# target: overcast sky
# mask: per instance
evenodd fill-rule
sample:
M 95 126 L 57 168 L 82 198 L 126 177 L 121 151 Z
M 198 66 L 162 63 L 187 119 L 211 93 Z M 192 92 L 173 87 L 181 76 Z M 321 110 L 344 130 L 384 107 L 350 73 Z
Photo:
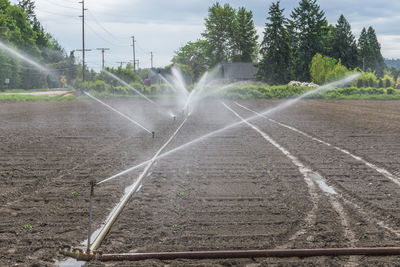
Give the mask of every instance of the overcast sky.
M 154 52 L 154 65 L 158 67 L 168 65 L 176 50 L 187 42 L 198 40 L 204 30 L 204 20 L 207 16 L 209 7 L 217 1 L 208 0 L 85 0 L 85 5 L 88 10 L 85 14 L 86 20 L 86 49 L 94 49 L 87 53 L 87 63 L 90 68 L 100 69 L 101 61 L 101 52 L 95 48 L 111 48 L 105 54 L 105 66 L 118 66 L 117 61 L 128 61 L 133 59 L 131 35 L 136 37 L 136 57 L 140 62 L 140 67 L 150 67 L 150 52 Z M 335 24 L 339 16 L 343 14 L 351 24 L 353 32 L 357 37 L 363 27 L 373 26 L 381 44 L 383 56 L 389 58 L 400 58 L 400 0 L 319 0 L 318 3 L 324 11 L 330 24 Z M 36 13 L 44 28 L 55 37 L 68 53 L 72 50 L 81 49 L 81 17 L 81 5 L 78 0 L 36 0 Z M 261 38 L 269 7 L 273 0 L 234 0 L 232 1 L 218 1 L 222 4 L 227 3 L 236 8 L 242 6 L 253 12 L 255 25 Z M 281 5 L 285 10 L 285 15 L 289 16 L 294 7 L 298 6 L 299 0 L 281 0 Z M 81 53 L 76 53 L 77 58 L 81 59 Z M 16 4 L 18 0 L 12 0 Z

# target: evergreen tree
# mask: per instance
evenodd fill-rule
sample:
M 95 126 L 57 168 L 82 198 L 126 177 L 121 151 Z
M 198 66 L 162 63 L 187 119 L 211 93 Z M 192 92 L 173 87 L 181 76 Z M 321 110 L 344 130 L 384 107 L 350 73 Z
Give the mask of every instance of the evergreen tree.
M 381 53 L 381 47 L 379 42 L 378 42 L 376 34 L 374 29 L 370 26 L 367 31 L 368 41 L 371 48 L 372 54 L 371 56 L 372 62 L 370 62 L 371 68 L 376 71 L 378 76 L 381 77 L 383 76 L 385 65 L 383 57 Z
M 222 7 L 217 1 L 213 6 L 209 8 L 209 12 L 208 16 L 205 20 L 205 25 L 206 29 L 204 33 L 202 33 L 203 37 L 208 41 L 209 45 L 209 51 L 208 53 L 211 60 L 212 66 L 213 66 L 219 63 L 229 61 L 231 54 L 231 48 L 233 47 L 232 38 L 232 33 L 234 28 L 235 10 L 228 4 L 226 4 Z
M 375 31 L 372 27 L 369 27 L 367 31 L 364 27 L 362 30 L 359 38 L 358 43 L 360 54 L 360 58 L 361 66 L 364 71 L 368 70 L 375 71 L 378 77 L 382 77 L 384 72 L 385 66 L 384 60 L 381 53 L 381 47 L 377 39 Z
M 363 71 L 366 71 L 367 69 L 367 65 L 366 63 L 371 61 L 370 57 L 371 53 L 372 53 L 371 48 L 369 45 L 367 33 L 367 32 L 364 26 L 361 32 L 358 41 L 359 54 L 361 66 Z
M 332 49 L 330 55 L 336 59 L 340 59 L 344 66 L 352 69 L 358 66 L 358 55 L 357 46 L 354 35 L 352 34 L 350 25 L 343 15 L 341 15 L 338 20 L 333 32 Z
M 254 61 L 257 55 L 257 42 L 258 36 L 254 24 L 253 19 L 253 15 L 251 11 L 247 11 L 244 7 L 238 9 L 234 23 L 234 26 L 232 34 L 233 43 L 232 52 L 232 61 L 239 62 L 250 62 Z
M 286 28 L 287 20 L 283 14 L 284 9 L 280 9 L 280 0 L 275 3 L 272 3 L 269 9 L 269 17 L 266 19 L 270 20 L 265 25 L 264 37 L 261 46 L 261 53 L 262 57 L 257 75 L 260 79 L 271 84 L 276 84 L 287 83 L 290 78 L 290 70 L 289 66 L 290 62 L 290 51 L 288 33 Z
M 324 53 L 324 41 L 328 31 L 328 24 L 324 13 L 316 2 L 316 0 L 300 0 L 299 7 L 295 8 L 291 15 L 292 20 L 290 22 L 293 36 L 294 54 L 294 62 L 292 63 L 294 67 L 294 71 L 297 79 L 305 81 L 310 81 L 310 75 L 309 70 L 312 58 L 317 53 Z

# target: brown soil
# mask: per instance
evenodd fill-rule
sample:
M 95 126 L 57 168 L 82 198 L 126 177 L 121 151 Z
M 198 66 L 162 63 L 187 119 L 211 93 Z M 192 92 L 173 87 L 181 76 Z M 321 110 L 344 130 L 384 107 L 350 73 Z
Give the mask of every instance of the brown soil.
M 331 144 L 327 146 L 298 133 L 264 119 L 255 119 L 252 123 L 297 157 L 302 163 L 321 174 L 339 194 L 332 196 L 319 189 L 312 196 L 303 176 L 291 160 L 247 125 L 233 128 L 208 138 L 157 161 L 140 191 L 136 193 L 102 244 L 100 250 L 106 253 L 203 250 L 391 246 L 397 246 L 400 240 L 400 193 L 399 186 L 363 163 L 339 151 L 331 146 L 340 147 L 398 176 L 400 169 L 400 101 L 335 101 L 304 100 L 287 109 L 271 114 L 272 118 Z M 62 244 L 77 246 L 87 238 L 89 179 L 99 181 L 150 158 L 169 137 L 183 118 L 179 115 L 176 122 L 155 111 L 151 105 L 138 99 L 106 100 L 110 105 L 135 118 L 146 117 L 140 122 L 157 133 L 155 138 L 91 100 L 39 103 L 0 103 L 0 110 L 0 176 L 2 188 L 0 195 L 0 266 L 53 266 L 55 262 L 65 260 L 57 251 Z M 379 266 L 395 266 L 400 257 L 314 257 L 281 259 L 273 258 L 209 260 L 186 260 L 113 263 L 90 262 L 87 266 L 324 266 Z M 233 114 L 222 106 L 219 101 L 207 100 L 200 104 L 167 150 L 239 120 Z M 142 170 L 136 170 L 123 177 L 96 187 L 94 207 L 94 226 L 99 226 L 122 195 L 124 188 L 137 178 Z M 240 102 L 253 110 L 261 111 L 276 105 L 279 101 L 253 100 Z M 230 102 L 230 106 L 243 117 L 254 115 Z M 30 225 L 33 229 L 25 229 L 24 225 Z

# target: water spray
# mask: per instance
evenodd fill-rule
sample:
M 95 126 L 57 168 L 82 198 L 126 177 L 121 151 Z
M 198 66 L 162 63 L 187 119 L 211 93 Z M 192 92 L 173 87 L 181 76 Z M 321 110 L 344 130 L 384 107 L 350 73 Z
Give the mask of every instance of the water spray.
M 11 48 L 0 41 L 0 48 L 5 50 L 9 53 L 18 58 L 28 63 L 33 66 L 39 70 L 47 73 L 51 73 L 51 71 L 42 65 L 38 63 L 24 55 L 20 52 L 17 51 L 12 48 Z
M 0 40 L 0 49 L 2 49 L 6 51 L 13 56 L 18 58 L 27 63 L 31 65 L 35 68 L 42 72 L 43 72 L 52 77 L 56 80 L 58 80 L 59 77 L 56 74 L 57 71 L 55 70 L 51 70 L 31 59 L 26 55 L 19 51 L 8 46 L 2 42 Z
M 142 184 L 142 182 L 147 176 L 152 166 L 155 162 L 159 155 L 172 141 L 178 133 L 183 127 L 187 120 L 188 120 L 189 116 L 188 115 L 185 119 L 176 130 L 163 146 L 159 149 L 153 157 L 148 163 L 141 175 L 138 178 L 132 185 L 128 187 L 129 191 L 125 193 L 125 194 L 109 216 L 107 220 L 101 229 L 93 242 L 90 246 L 90 251 L 95 251 L 101 244 L 103 240 L 122 211 L 132 196 Z
M 305 93 L 293 99 L 288 100 L 282 103 L 275 107 L 271 108 L 252 116 L 244 119 L 247 121 L 251 121 L 255 119 L 259 118 L 260 114 L 265 115 L 273 113 L 278 110 L 286 108 L 295 103 L 301 99 L 314 93 L 324 91 L 334 87 L 337 87 L 341 85 L 346 84 L 356 79 L 361 73 L 357 73 L 349 76 L 339 81 L 333 82 L 322 86 Z M 243 124 L 243 121 L 238 121 L 231 124 L 197 138 L 173 149 L 163 153 L 155 158 L 158 159 L 168 156 L 174 153 L 197 143 L 210 137 Z M 125 174 L 141 167 L 148 163 L 150 160 L 141 163 L 112 176 L 98 183 L 99 184 L 112 180 Z
M 89 93 L 84 91 L 84 95 L 85 94 L 91 98 L 95 100 L 118 114 L 144 130 L 149 133 L 153 133 L 152 132 L 139 123 L 135 121 L 129 117 L 119 111 L 107 104 L 97 98 L 93 96 Z
M 102 73 L 103 72 L 109 76 L 116 80 L 125 86 L 129 88 L 141 96 L 146 100 L 152 104 L 157 106 L 157 104 L 153 101 L 147 97 L 139 91 L 120 78 L 113 74 L 109 72 L 104 69 L 102 69 Z

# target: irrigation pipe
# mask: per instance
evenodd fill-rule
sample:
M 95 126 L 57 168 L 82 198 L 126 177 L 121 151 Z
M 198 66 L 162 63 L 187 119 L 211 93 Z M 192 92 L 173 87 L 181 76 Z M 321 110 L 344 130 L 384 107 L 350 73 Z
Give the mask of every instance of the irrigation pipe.
M 216 251 L 198 251 L 176 252 L 163 252 L 141 253 L 104 254 L 96 253 L 87 253 L 67 248 L 60 249 L 61 254 L 75 258 L 78 260 L 120 261 L 137 261 L 151 259 L 165 260 L 184 259 L 215 259 L 238 258 L 257 258 L 261 257 L 265 258 L 270 257 L 276 257 L 280 258 L 285 257 L 306 257 L 329 256 L 351 256 L 355 255 L 370 256 L 387 256 L 400 255 L 400 247 L 375 247 L 373 248 L 327 248 L 305 249 L 289 249 L 267 250 L 238 250 Z
M 129 192 L 123 196 L 123 197 L 116 207 L 114 208 L 113 212 L 109 215 L 108 219 L 103 227 L 89 248 L 89 251 L 93 251 L 99 248 L 102 242 L 112 226 L 122 211 L 125 206 L 132 196 L 136 191 L 141 184 L 143 179 L 146 177 L 149 171 L 153 164 L 156 160 L 159 155 L 165 148 L 174 138 L 176 136 L 187 120 L 191 114 L 188 114 L 184 120 L 173 134 L 164 145 L 160 148 L 149 162 L 143 172 L 135 182 L 132 186 Z

